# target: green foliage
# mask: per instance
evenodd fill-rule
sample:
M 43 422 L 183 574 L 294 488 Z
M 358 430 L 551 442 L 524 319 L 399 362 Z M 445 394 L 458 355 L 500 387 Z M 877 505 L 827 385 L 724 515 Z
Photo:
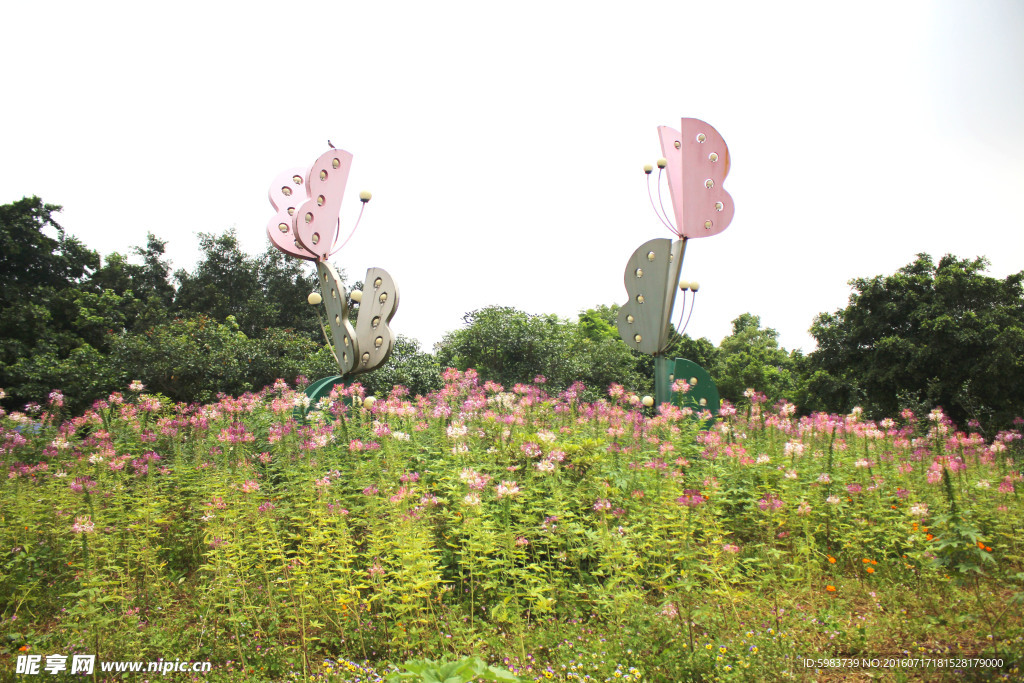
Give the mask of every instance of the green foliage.
M 561 383 L 568 372 L 573 377 L 578 376 L 579 363 L 569 355 L 571 340 L 567 334 L 568 324 L 554 316 L 537 316 L 506 307 L 491 307 L 467 313 L 464 319 L 466 328 L 448 334 L 441 342 L 438 357 L 440 364 L 460 368 L 474 367 L 483 378 L 511 387 L 515 383 L 529 382 L 538 374 L 544 375 L 550 380 Z
M 86 290 L 89 277 L 99 266 L 99 256 L 68 235 L 52 216 L 61 208 L 43 203 L 38 197 L 31 197 L 0 207 L 0 317 L 3 333 L 0 337 L 0 385 L 10 394 L 6 402 L 19 407 L 30 401 L 43 402 L 50 391 L 62 387 L 69 392 L 69 408 L 80 409 L 88 398 L 113 386 L 117 373 L 103 363 L 102 354 L 106 347 L 108 330 L 124 323 L 121 297 Z M 56 231 L 56 239 L 46 233 Z
M 793 396 L 799 385 L 799 355 L 778 347 L 778 332 L 771 328 L 762 328 L 759 316 L 746 313 L 732 321 L 733 332 L 720 343 L 710 373 L 716 382 L 721 398 L 737 403 L 747 388 L 755 388 L 764 393 L 773 402 L 785 396 Z
M 37 197 L 22 199 L 11 204 L 0 206 L 0 307 L 6 308 L 33 294 L 40 288 L 60 290 L 75 286 L 89 273 L 99 267 L 99 255 L 88 249 L 76 238 L 67 236 L 63 228 L 54 220 L 53 215 L 61 210 L 61 206 L 45 204 Z M 55 239 L 45 233 L 48 228 L 58 233 Z
M 584 397 L 591 400 L 604 392 L 611 383 L 617 382 L 636 392 L 649 389 L 653 381 L 653 374 L 647 377 L 637 370 L 638 356 L 622 343 L 608 321 L 614 319 L 618 308 L 602 306 L 582 313 L 580 324 L 562 320 L 552 315 L 533 315 L 508 307 L 491 307 L 468 313 L 465 317 L 466 327 L 446 335 L 438 347 L 437 356 L 440 366 L 462 369 L 474 367 L 484 379 L 497 382 L 509 388 L 518 383 L 530 383 L 538 375 L 544 376 L 551 387 L 563 390 L 575 382 L 582 382 L 588 390 Z
M 276 328 L 266 330 L 263 336 L 255 339 L 247 337 L 231 317 L 224 323 L 200 316 L 158 325 L 141 333 L 119 336 L 112 344 L 111 361 L 124 377 L 141 380 L 147 387 L 177 401 L 208 401 L 220 393 L 235 394 L 257 390 L 274 383 L 277 378 L 293 379 L 300 374 L 317 377 L 336 373 L 336 367 L 327 349 L 302 336 Z
M 405 386 L 413 396 L 426 394 L 441 388 L 441 368 L 433 355 L 420 350 L 419 342 L 403 335 L 397 335 L 392 353 L 387 362 L 372 372 L 356 377 L 370 395 L 385 396 L 397 385 Z
M 392 674 L 387 679 L 388 683 L 399 683 L 406 681 L 417 683 L 468 683 L 478 681 L 488 681 L 512 683 L 520 683 L 521 679 L 506 670 L 488 665 L 478 657 L 467 657 L 454 662 L 437 662 L 430 660 L 414 660 L 406 662 L 403 666 L 405 671 Z
M 105 258 L 103 264 L 90 278 L 87 284 L 90 292 L 99 293 L 109 291 L 123 299 L 119 311 L 126 319 L 128 329 L 136 332 L 168 320 L 175 293 L 170 280 L 170 265 L 164 258 L 166 243 L 151 233 L 147 235 L 146 248 L 132 247 L 132 254 L 144 260 L 141 265 L 128 262 L 126 257 L 116 252 Z
M 176 404 L 131 389 L 74 419 L 58 410 L 0 417 L 0 519 L 0 649 L 0 653 L 90 651 L 103 660 L 154 659 L 166 654 L 214 663 L 216 680 L 265 682 L 317 677 L 338 683 L 360 680 L 540 680 L 779 680 L 794 676 L 797 656 L 865 655 L 904 647 L 926 657 L 943 648 L 1011 659 L 1024 643 L 1020 477 L 1006 456 L 1019 447 L 1020 431 L 1006 432 L 996 445 L 946 430 L 941 416 L 913 444 L 903 431 L 832 414 L 795 418 L 786 406 L 745 405 L 700 436 L 680 411 L 651 417 L 619 396 L 591 404 L 546 394 L 537 384 L 511 394 L 482 386 L 474 373 L 446 372 L 443 389 L 414 401 L 396 395 L 366 408 L 340 397 L 301 426 L 290 417 L 297 393 L 284 386 L 203 406 Z M 192 329 L 205 321 L 185 325 L 204 343 L 226 334 L 245 347 L 245 336 L 235 329 Z M 445 409 L 464 409 L 454 420 Z
M 271 245 L 260 257 L 251 257 L 241 250 L 235 230 L 231 228 L 220 235 L 199 233 L 199 243 L 204 256 L 191 273 L 181 269 L 174 273 L 179 285 L 174 305 L 174 311 L 187 315 L 204 315 L 219 321 L 234 316 L 241 330 L 249 337 L 260 337 L 266 329 L 274 327 L 290 329 L 316 340 L 321 335 L 315 318 L 304 304 L 307 296 L 317 285 L 315 273 L 309 272 L 306 262 L 287 257 Z
M 942 407 L 960 424 L 972 417 L 996 428 L 1006 426 L 1024 407 L 1024 271 L 1001 280 L 982 275 L 989 262 L 983 258 L 961 260 L 947 254 L 936 265 L 928 254 L 919 254 L 917 259 L 892 275 L 851 280 L 852 293 L 847 308 L 817 317 L 811 329 L 819 348 L 807 357 L 812 391 L 827 410 L 847 411 L 860 399 L 871 415 L 894 414 L 902 407 L 900 396 Z

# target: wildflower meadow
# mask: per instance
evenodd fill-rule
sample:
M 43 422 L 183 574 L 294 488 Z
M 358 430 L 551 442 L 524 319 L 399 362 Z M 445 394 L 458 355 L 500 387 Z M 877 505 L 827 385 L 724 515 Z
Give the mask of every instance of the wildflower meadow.
M 401 385 L 374 400 L 357 383 L 337 390 L 302 417 L 304 380 L 206 404 L 175 404 L 136 382 L 77 416 L 66 413 L 59 390 L 45 403 L 0 416 L 0 448 L 5 473 L 0 488 L 0 676 L 12 675 L 18 654 L 90 653 L 104 660 L 186 660 L 211 662 L 207 674 L 167 674 L 181 681 L 415 681 L 427 665 L 477 656 L 491 671 L 448 680 L 594 681 L 783 680 L 1020 680 L 1024 654 L 1024 446 L 1021 425 L 986 438 L 975 427 L 958 428 L 938 409 L 871 422 L 859 414 L 797 416 L 794 405 L 748 390 L 739 405 L 724 404 L 713 425 L 687 407 L 645 408 L 639 398 L 614 384 L 597 402 L 583 402 L 581 385 L 547 393 L 544 377 L 508 388 L 450 368 L 439 391 L 413 398 Z M 820 664 L 831 657 L 954 662 L 851 671 Z

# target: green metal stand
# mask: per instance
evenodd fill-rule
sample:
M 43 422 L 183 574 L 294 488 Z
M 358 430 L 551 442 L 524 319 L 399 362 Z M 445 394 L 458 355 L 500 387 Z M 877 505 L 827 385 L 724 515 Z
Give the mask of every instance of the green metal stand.
M 655 356 L 656 386 L 656 406 L 666 402 L 670 402 L 680 407 L 690 407 L 696 414 L 706 409 L 712 414 L 712 419 L 703 421 L 702 429 L 709 429 L 713 426 L 720 407 L 720 397 L 715 383 L 706 370 L 694 362 L 687 359 L 677 358 L 670 362 L 667 358 Z M 676 379 L 685 380 L 691 387 L 687 393 L 672 392 L 671 387 Z
M 669 377 L 673 372 L 673 364 L 667 357 L 660 355 L 655 355 L 655 406 L 659 406 L 664 403 L 672 403 L 672 390 L 671 388 L 673 380 Z
M 310 403 L 310 409 L 316 405 L 323 397 L 328 396 L 335 386 L 344 384 L 343 376 L 335 375 L 318 380 L 307 386 L 304 393 L 309 397 Z M 310 410 L 300 407 L 296 407 L 293 412 L 294 419 L 303 421 Z

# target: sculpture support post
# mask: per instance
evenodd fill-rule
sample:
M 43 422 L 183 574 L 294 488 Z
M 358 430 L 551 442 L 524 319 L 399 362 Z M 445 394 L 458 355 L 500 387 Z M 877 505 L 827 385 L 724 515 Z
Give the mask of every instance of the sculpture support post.
M 673 370 L 673 361 L 671 361 L 665 356 L 660 354 L 654 356 L 655 364 L 655 406 L 659 407 L 664 403 L 670 403 L 672 399 L 672 382 L 669 381 L 669 377 Z

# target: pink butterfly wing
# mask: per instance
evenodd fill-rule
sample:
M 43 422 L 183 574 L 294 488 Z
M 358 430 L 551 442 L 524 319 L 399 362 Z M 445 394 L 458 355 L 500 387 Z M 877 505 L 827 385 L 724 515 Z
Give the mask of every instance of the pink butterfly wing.
M 302 247 L 297 241 L 295 232 L 293 215 L 301 204 L 307 200 L 306 186 L 308 170 L 304 168 L 294 168 L 285 171 L 276 177 L 270 188 L 269 194 L 270 202 L 277 212 L 269 222 L 267 228 L 268 236 L 272 244 L 286 254 L 307 260 L 317 260 L 316 256 Z
M 722 186 L 729 169 L 729 153 L 724 139 L 711 125 L 697 119 L 683 118 L 679 132 L 665 125 L 658 128 L 664 157 L 668 162 L 666 169 L 668 185 L 675 213 L 677 234 L 681 237 L 694 238 L 711 236 L 724 231 L 734 216 L 734 206 L 732 198 Z
M 308 198 L 295 210 L 293 226 L 300 246 L 314 254 L 318 260 L 327 260 L 337 239 L 340 209 L 353 157 L 349 152 L 339 149 L 330 149 L 319 157 L 310 169 L 306 179 Z

